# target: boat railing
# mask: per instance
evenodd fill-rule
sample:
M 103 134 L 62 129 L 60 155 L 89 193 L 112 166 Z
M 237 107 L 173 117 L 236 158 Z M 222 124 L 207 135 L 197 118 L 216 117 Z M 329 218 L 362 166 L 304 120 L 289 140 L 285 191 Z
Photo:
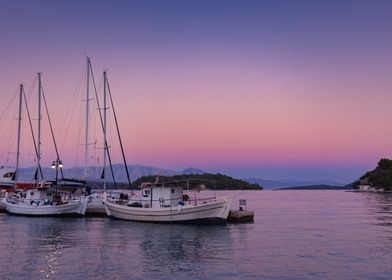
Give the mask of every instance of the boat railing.
M 126 196 L 122 198 L 117 197 L 109 196 L 112 201 L 117 204 L 138 207 L 151 207 L 151 204 L 155 202 L 159 202 L 160 207 L 171 207 L 179 205 L 190 205 L 207 204 L 205 203 L 216 201 L 216 196 L 211 197 L 195 198 L 191 198 L 188 196 L 179 197 L 170 199 L 162 199 L 164 198 L 150 200 L 152 199 L 135 198 L 131 198 Z
M 48 198 L 27 198 L 23 196 L 20 196 L 16 194 L 11 194 L 13 195 L 6 195 L 5 197 L 7 202 L 13 204 L 25 203 L 29 203 L 36 206 L 43 205 L 45 206 L 50 205 L 62 205 L 67 204 L 71 201 L 77 201 L 81 199 L 81 198 L 71 196 L 65 197 L 59 197 L 56 202 Z

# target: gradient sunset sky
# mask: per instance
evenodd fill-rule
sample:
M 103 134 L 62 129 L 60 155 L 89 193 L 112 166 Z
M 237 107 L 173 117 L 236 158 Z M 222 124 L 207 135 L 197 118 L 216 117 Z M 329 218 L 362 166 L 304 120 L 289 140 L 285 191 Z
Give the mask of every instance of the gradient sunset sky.
M 44 88 L 63 159 L 69 167 L 81 163 L 75 154 L 81 152 L 81 98 L 75 96 L 85 65 L 85 55 L 91 56 L 98 87 L 103 69 L 107 69 L 129 163 L 149 165 L 178 170 L 192 166 L 213 172 L 220 172 L 241 178 L 254 177 L 273 179 L 328 179 L 347 183 L 359 177 L 363 172 L 374 168 L 381 157 L 392 157 L 392 5 L 392 1 L 351 0 L 333 1 L 100 1 L 2 1 L 0 5 L 0 89 L 2 101 L 0 105 L 2 139 L 0 147 L 2 165 L 14 150 L 16 123 L 16 102 L 11 102 L 18 92 L 18 86 L 23 81 L 27 93 L 34 94 L 36 73 L 43 72 Z M 48 143 L 43 149 L 43 160 L 48 164 L 55 158 Z M 44 133 L 43 143 L 50 142 L 49 135 Z

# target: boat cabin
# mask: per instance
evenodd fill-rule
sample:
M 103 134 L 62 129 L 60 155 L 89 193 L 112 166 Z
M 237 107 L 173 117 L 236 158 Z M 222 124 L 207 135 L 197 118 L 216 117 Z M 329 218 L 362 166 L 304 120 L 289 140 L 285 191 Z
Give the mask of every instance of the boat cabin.
M 8 188 L 12 187 L 14 183 L 14 179 L 15 169 L 13 168 L 1 166 L 0 169 L 0 187 L 3 188 Z
M 57 205 L 64 204 L 64 203 L 63 199 L 67 199 L 61 195 L 63 194 L 50 190 L 46 189 L 31 189 L 29 190 L 25 190 L 27 191 L 23 194 L 24 198 L 32 204 L 37 206 L 40 205 Z
M 183 188 L 180 186 L 175 186 L 165 187 L 164 184 L 160 185 L 146 184 L 148 185 L 142 185 L 141 192 L 141 202 L 144 207 L 148 208 L 173 207 L 177 207 L 181 203 L 183 203 Z

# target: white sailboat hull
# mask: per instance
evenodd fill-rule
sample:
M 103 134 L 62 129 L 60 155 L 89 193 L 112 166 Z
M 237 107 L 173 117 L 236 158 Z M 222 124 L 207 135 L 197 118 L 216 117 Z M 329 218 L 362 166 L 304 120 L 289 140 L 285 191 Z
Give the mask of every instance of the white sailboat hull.
M 232 198 L 228 197 L 205 203 L 196 205 L 189 205 L 172 207 L 156 208 L 140 208 L 117 204 L 113 202 L 107 201 L 104 197 L 104 202 L 107 214 L 112 217 L 125 220 L 149 222 L 164 222 L 168 223 L 183 222 L 226 222 L 230 209 Z
M 102 200 L 102 196 L 101 198 L 95 198 L 88 202 L 86 210 L 86 214 L 89 215 L 106 215 L 106 210 Z
M 27 203 L 22 202 L 15 204 L 8 202 L 6 198 L 1 201 L 5 205 L 6 211 L 12 214 L 34 216 L 50 216 L 73 215 L 84 215 L 86 211 L 87 204 L 87 200 L 83 199 L 79 200 L 70 201 L 64 204 L 58 205 L 41 205 L 37 206 L 31 205 Z

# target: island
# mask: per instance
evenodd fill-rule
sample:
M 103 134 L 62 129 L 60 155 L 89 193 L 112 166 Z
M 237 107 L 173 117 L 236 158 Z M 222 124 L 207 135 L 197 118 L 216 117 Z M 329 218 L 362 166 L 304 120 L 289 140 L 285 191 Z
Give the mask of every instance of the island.
M 261 190 L 264 188 L 256 183 L 252 184 L 242 180 L 236 179 L 232 177 L 218 173 L 219 174 L 215 174 L 206 173 L 204 174 L 186 174 L 170 176 L 159 176 L 159 182 L 165 182 L 165 184 L 179 184 L 186 188 L 189 186 L 190 189 L 194 189 L 202 187 L 213 190 Z M 151 183 L 156 182 L 157 176 L 143 176 L 132 183 L 133 187 L 138 187 L 145 183 L 149 182 Z

